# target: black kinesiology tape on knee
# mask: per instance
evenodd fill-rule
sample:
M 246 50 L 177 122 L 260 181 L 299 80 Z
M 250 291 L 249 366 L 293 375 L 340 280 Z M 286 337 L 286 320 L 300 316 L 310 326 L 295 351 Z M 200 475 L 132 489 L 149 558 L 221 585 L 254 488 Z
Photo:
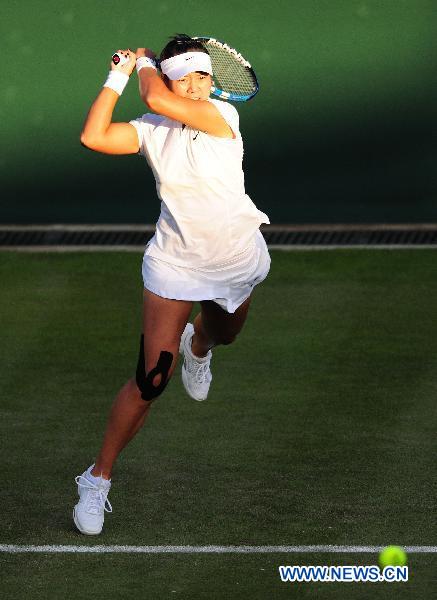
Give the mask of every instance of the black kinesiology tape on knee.
M 143 400 L 148 401 L 158 397 L 164 390 L 168 382 L 168 374 L 172 364 L 173 358 L 173 354 L 167 351 L 161 351 L 157 364 L 146 376 L 145 367 L 144 344 L 144 335 L 141 335 L 139 357 L 136 372 L 136 383 L 141 392 L 141 396 Z M 152 382 L 157 375 L 161 375 L 161 379 L 159 384 L 155 386 Z

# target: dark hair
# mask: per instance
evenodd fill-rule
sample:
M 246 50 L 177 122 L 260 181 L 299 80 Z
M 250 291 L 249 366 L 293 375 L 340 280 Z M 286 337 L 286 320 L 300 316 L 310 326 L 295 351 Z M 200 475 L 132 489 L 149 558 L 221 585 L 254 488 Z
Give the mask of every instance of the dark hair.
M 203 44 L 198 40 L 192 38 L 185 34 L 176 34 L 170 38 L 170 40 L 160 53 L 159 62 L 160 62 L 174 56 L 185 53 L 189 51 L 195 51 L 202 52 L 209 54 Z

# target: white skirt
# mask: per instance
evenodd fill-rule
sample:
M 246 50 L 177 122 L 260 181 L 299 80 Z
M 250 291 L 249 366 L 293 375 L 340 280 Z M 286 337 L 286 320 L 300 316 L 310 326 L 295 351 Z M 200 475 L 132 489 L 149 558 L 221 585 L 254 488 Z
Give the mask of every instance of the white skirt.
M 229 313 L 234 313 L 237 309 L 250 295 L 253 288 L 267 277 L 270 267 L 271 259 L 263 235 L 257 229 L 251 243 L 245 250 L 224 263 L 209 267 L 195 268 L 177 266 L 149 255 L 143 255 L 142 272 L 144 287 L 148 290 L 162 297 L 169 299 L 192 301 L 212 300 Z

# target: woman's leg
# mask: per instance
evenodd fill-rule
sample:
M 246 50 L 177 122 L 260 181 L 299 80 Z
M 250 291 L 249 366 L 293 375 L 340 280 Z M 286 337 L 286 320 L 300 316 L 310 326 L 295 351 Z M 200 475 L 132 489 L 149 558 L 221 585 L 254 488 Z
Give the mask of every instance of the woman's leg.
M 204 357 L 210 349 L 217 345 L 232 343 L 242 328 L 246 320 L 251 300 L 250 296 L 243 303 L 234 313 L 228 313 L 216 303 L 212 301 L 201 301 L 201 311 L 194 320 L 194 335 L 192 341 L 191 349 L 193 354 L 198 357 Z
M 167 378 L 169 380 L 177 363 L 180 338 L 192 309 L 192 302 L 164 299 L 144 289 L 143 314 L 145 373 L 149 373 L 157 364 L 162 352 L 171 353 L 172 359 Z M 110 479 L 113 465 L 120 452 L 135 435 L 142 426 L 150 409 L 153 397 L 148 401 L 143 399 L 135 380 L 131 379 L 123 387 L 117 395 L 111 410 L 102 446 L 92 471 L 93 475 Z M 153 380 L 153 386 L 159 385 L 162 376 L 158 373 Z

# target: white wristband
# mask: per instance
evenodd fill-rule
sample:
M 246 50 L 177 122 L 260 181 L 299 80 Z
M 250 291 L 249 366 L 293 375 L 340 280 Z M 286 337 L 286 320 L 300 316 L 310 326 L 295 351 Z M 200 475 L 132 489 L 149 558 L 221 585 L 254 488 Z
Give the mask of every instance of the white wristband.
M 110 71 L 107 78 L 106 82 L 104 83 L 103 87 L 108 87 L 113 90 L 121 96 L 121 95 L 129 80 L 129 75 L 126 74 L 119 71 Z
M 152 68 L 156 70 L 156 64 L 154 60 L 148 57 L 143 56 L 145 57 L 140 57 L 136 59 L 136 67 L 137 73 L 144 67 L 148 68 Z

